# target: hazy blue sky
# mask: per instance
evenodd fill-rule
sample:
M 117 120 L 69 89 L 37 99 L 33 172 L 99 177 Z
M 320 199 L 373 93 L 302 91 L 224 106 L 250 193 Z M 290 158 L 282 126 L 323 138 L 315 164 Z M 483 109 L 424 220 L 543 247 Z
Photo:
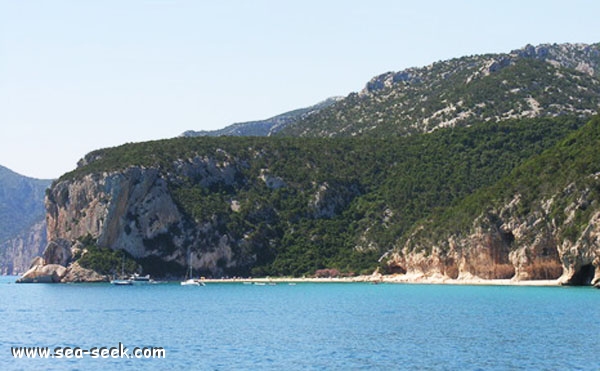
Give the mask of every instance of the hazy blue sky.
M 78 159 L 91 150 L 131 142 L 174 137 L 186 130 L 215 129 L 236 122 L 267 118 L 285 111 L 314 104 L 328 97 L 359 91 L 370 78 L 379 74 L 460 56 L 493 52 L 508 52 L 529 43 L 600 42 L 600 0 L 415 1 L 353 0 L 247 0 L 243 1 L 157 0 L 60 0 L 44 1 L 0 0 L 0 164 L 24 175 L 41 178 L 54 178 L 74 168 Z

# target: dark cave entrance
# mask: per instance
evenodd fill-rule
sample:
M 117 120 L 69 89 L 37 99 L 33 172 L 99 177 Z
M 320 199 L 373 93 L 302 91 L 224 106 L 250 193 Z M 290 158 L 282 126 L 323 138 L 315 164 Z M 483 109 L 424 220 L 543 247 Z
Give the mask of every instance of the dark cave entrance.
M 595 268 L 593 264 L 588 264 L 581 267 L 573 276 L 569 282 L 570 285 L 579 286 L 585 286 L 590 285 L 595 274 Z

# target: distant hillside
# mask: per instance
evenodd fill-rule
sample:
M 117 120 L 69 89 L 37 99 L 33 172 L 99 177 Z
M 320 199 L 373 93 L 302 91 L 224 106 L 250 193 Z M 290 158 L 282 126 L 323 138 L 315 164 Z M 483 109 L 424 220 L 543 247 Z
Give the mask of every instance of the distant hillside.
M 33 258 L 37 256 L 41 256 L 46 246 L 47 241 L 46 230 L 46 224 L 45 219 L 41 219 L 39 222 L 33 225 L 25 231 L 7 240 L 0 242 L 0 274 L 13 275 L 21 274 L 27 270 L 32 262 Z
M 0 165 L 0 241 L 10 238 L 25 230 L 37 222 L 44 219 L 45 212 L 43 203 L 46 188 L 50 186 L 52 180 L 44 180 L 29 178 L 18 174 Z
M 39 250 L 45 246 L 45 223 L 43 229 L 38 225 L 45 222 L 45 211 L 44 204 L 45 190 L 51 185 L 51 180 L 44 180 L 29 178 L 18 174 L 0 165 L 0 273 L 13 273 L 13 271 L 22 272 L 29 264 L 32 257 L 39 254 Z M 38 235 L 43 232 L 43 236 Z
M 526 47 L 507 54 L 490 54 L 464 57 L 434 63 L 425 67 L 408 69 L 398 72 L 389 72 L 373 78 L 360 93 L 354 93 L 333 105 L 281 130 L 280 135 L 325 137 L 344 136 L 368 136 L 383 137 L 427 132 L 443 127 L 468 126 L 478 122 L 495 122 L 516 118 L 570 115 L 589 116 L 596 113 L 600 106 L 600 44 L 554 44 Z
M 269 136 L 277 133 L 286 127 L 319 111 L 333 104 L 342 98 L 337 97 L 329 98 L 324 101 L 312 106 L 295 110 L 281 114 L 265 120 L 253 121 L 233 124 L 222 129 L 211 131 L 196 131 L 190 130 L 183 133 L 182 136 L 188 137 L 205 136 Z

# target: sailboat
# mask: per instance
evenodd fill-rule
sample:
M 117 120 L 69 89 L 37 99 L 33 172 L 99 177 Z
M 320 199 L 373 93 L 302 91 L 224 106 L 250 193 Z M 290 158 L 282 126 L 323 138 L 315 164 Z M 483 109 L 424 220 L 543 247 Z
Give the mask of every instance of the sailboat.
M 133 285 L 133 281 L 130 279 L 114 279 L 109 282 L 114 285 L 126 286 Z M 124 256 L 122 259 L 122 263 L 121 276 L 122 278 L 124 275 Z
M 197 279 L 191 278 L 193 277 L 192 270 L 193 270 L 192 265 L 192 256 L 190 251 L 188 261 L 189 271 L 186 277 L 188 277 L 186 280 L 179 283 L 183 286 L 205 286 L 204 282 L 200 281 Z
M 129 277 L 129 280 L 133 281 L 135 283 L 154 283 L 154 281 L 150 276 L 149 274 L 144 275 L 146 276 L 141 276 L 141 275 L 137 273 L 132 273 L 134 274 Z

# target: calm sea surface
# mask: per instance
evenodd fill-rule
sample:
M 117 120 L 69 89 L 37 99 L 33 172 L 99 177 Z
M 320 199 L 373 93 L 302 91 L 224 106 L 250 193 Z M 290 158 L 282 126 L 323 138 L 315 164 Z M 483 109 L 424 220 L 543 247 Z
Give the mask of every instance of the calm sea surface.
M 64 369 L 227 370 L 353 370 L 357 369 L 402 370 L 600 370 L 600 290 L 589 288 L 345 284 L 307 284 L 267 286 L 236 284 L 208 284 L 204 287 L 188 287 L 173 283 L 126 287 L 119 287 L 106 284 L 13 284 L 15 277 L 1 277 L 0 282 L 0 370 Z M 95 359 L 85 355 L 83 359 L 14 359 L 10 348 L 27 346 L 92 348 L 118 346 L 120 341 L 131 352 L 134 347 L 163 347 L 167 355 L 165 359 Z

